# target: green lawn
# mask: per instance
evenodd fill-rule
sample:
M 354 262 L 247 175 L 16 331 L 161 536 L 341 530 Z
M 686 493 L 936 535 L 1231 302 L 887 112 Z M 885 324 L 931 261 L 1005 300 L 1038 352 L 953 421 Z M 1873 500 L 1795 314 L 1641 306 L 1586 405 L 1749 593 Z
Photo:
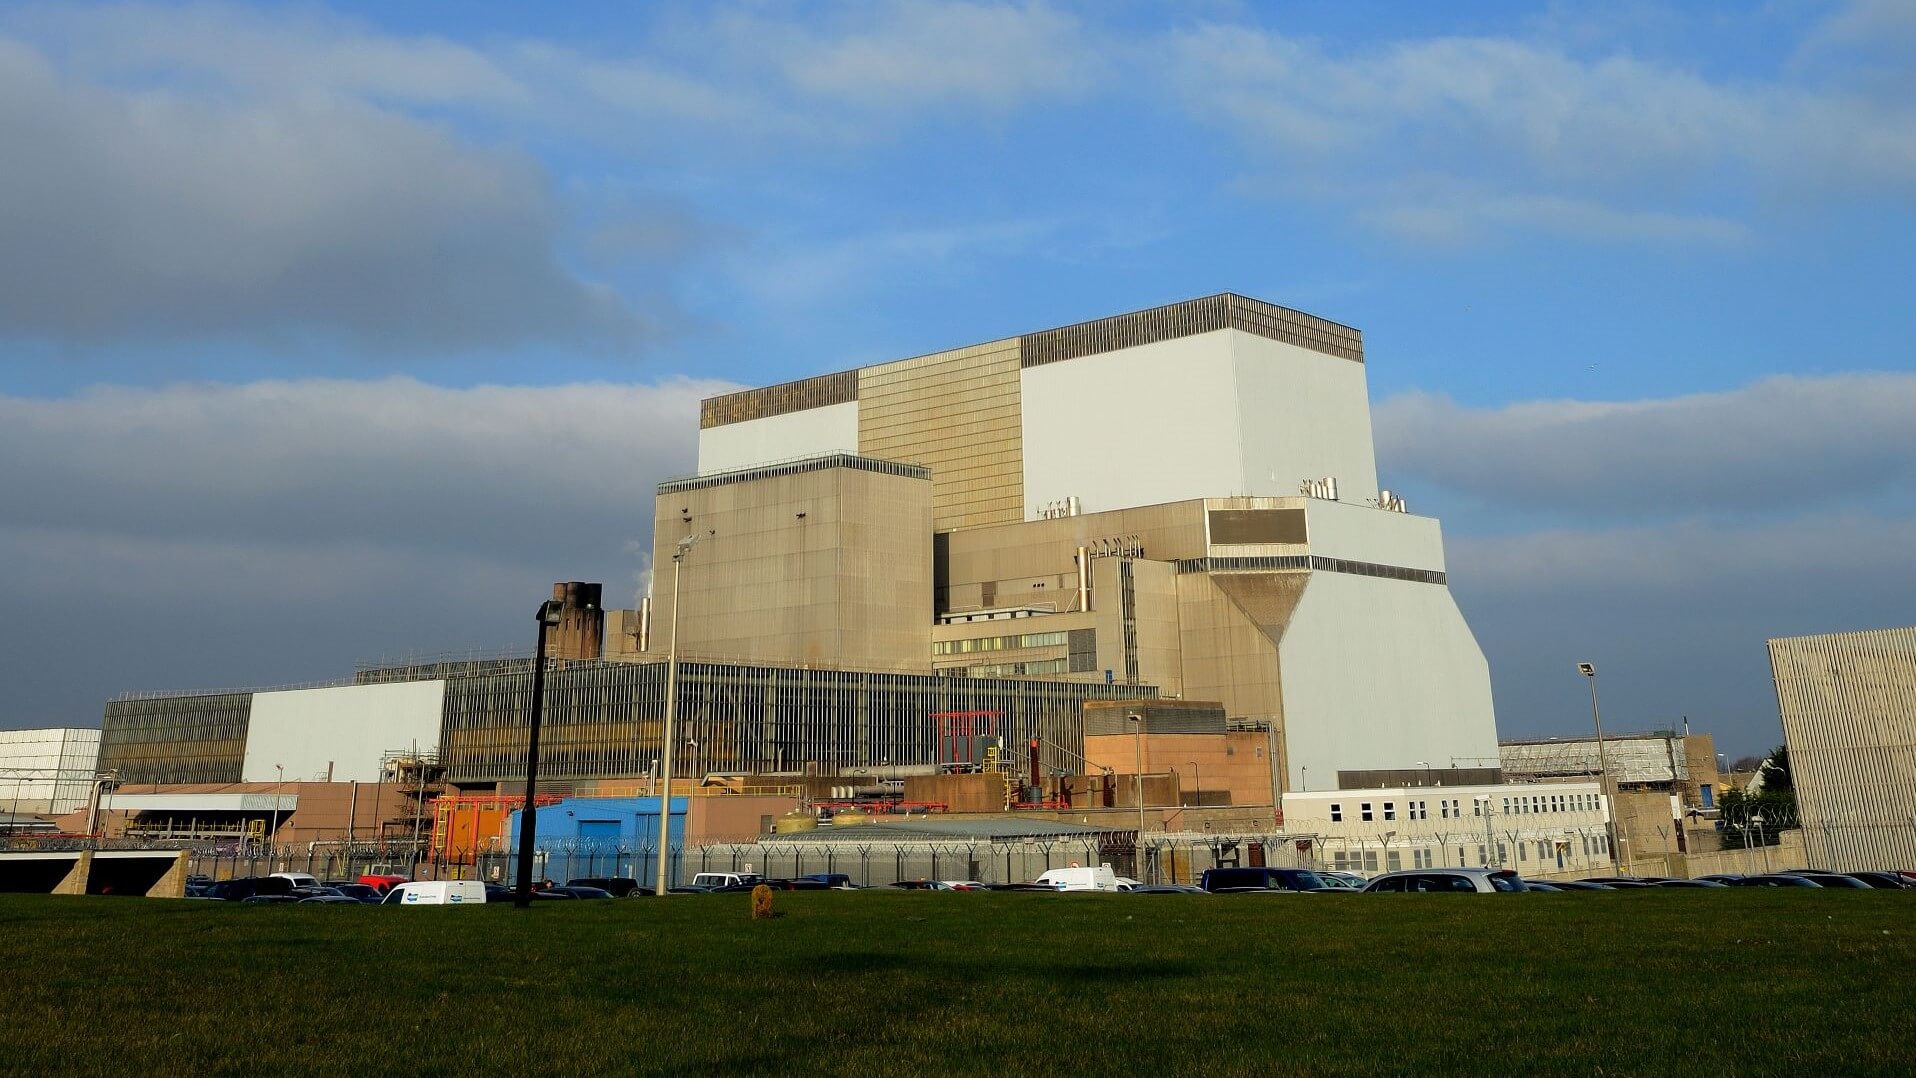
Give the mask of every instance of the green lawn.
M 1169 896 L 893 893 L 781 893 L 778 920 L 750 922 L 745 894 L 473 908 L 286 907 L 181 901 L 0 895 L 0 963 L 8 993 L 0 1017 L 0 1070 L 10 1073 L 582 1074 L 640 1071 L 901 1073 L 1366 1072 L 1907 1072 L 1916 1067 L 1916 894 L 1766 891 L 1508 896 Z

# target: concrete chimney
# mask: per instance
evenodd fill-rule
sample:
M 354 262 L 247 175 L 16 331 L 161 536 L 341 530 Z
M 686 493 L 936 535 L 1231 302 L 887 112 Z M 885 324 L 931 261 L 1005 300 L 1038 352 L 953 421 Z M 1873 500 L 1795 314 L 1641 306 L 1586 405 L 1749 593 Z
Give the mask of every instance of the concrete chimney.
M 604 622 L 604 614 L 601 606 L 602 584 L 573 581 L 554 583 L 552 599 L 561 606 L 559 623 L 547 633 L 547 657 L 556 659 L 595 660 L 602 657 Z

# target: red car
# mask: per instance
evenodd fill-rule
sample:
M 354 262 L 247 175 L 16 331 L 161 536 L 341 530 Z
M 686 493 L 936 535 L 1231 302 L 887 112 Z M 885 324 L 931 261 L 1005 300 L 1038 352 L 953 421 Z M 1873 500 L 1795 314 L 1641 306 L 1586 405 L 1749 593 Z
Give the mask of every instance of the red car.
M 373 888 L 382 896 L 396 885 L 411 882 L 410 878 L 401 875 L 383 874 L 364 874 L 359 877 L 357 882 Z

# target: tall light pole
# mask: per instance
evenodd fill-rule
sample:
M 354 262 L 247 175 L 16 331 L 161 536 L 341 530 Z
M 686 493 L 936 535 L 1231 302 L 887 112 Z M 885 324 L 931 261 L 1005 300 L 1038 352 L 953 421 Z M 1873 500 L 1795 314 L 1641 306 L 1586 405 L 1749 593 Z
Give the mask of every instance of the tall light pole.
M 277 777 L 272 818 L 272 828 L 268 835 L 268 841 L 269 851 L 276 851 L 277 843 L 277 833 L 280 821 L 280 808 L 283 795 L 284 775 L 283 765 L 275 764 Z M 269 861 L 274 853 L 269 852 Z
M 673 755 L 677 706 L 677 676 L 678 666 L 676 641 L 680 610 L 680 583 L 684 560 L 697 540 L 696 534 L 678 540 L 673 558 L 673 605 L 668 650 L 668 663 L 661 768 L 663 792 L 659 809 L 659 827 L 655 895 L 662 897 L 669 893 L 670 807 L 672 792 Z
M 1491 857 L 1496 851 L 1493 826 L 1491 815 L 1491 797 L 1485 794 L 1475 795 L 1473 800 L 1480 808 L 1484 822 L 1486 843 L 1484 855 L 1485 867 L 1489 865 Z M 1502 866 L 1502 859 L 1498 858 L 1498 866 Z
M 691 750 L 694 765 L 692 771 L 694 777 L 701 780 L 703 776 L 702 761 L 700 755 L 700 742 L 693 738 L 687 738 L 685 743 Z
M 531 904 L 531 879 L 536 826 L 535 796 L 537 779 L 539 738 L 543 706 L 544 677 L 546 666 L 546 640 L 548 628 L 557 626 L 563 605 L 557 600 L 547 600 L 540 605 L 535 616 L 538 624 L 537 641 L 533 658 L 530 709 L 528 721 L 527 777 L 525 783 L 518 848 L 514 902 L 517 908 L 529 908 Z
M 1615 791 L 1609 780 L 1607 765 L 1607 754 L 1601 726 L 1596 679 L 1596 669 L 1593 663 L 1581 662 L 1577 664 L 1577 670 L 1587 678 L 1590 692 L 1595 732 L 1599 754 L 1599 773 L 1600 790 L 1608 803 L 1605 817 L 1606 839 L 1615 875 L 1622 875 L 1620 858 L 1617 841 L 1617 827 L 1616 818 L 1618 810 Z
M 1142 877 L 1144 860 L 1143 839 L 1145 828 L 1145 817 L 1142 778 L 1143 773 L 1142 754 L 1142 736 L 1144 729 L 1144 717 L 1138 713 L 1128 713 L 1127 722 L 1135 724 L 1135 741 L 1134 787 L 1137 805 L 1137 837 L 1135 845 L 1137 856 L 1137 863 L 1135 867 Z

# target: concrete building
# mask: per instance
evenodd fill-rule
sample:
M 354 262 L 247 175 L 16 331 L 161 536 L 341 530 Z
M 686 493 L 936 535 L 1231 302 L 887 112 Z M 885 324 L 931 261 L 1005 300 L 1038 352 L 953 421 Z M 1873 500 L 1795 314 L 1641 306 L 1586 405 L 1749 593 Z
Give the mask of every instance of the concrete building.
M 1603 799 L 1597 782 L 1403 787 L 1286 794 L 1283 799 L 1285 828 L 1292 835 L 1314 835 L 1319 865 L 1361 873 L 1444 866 L 1488 866 L 1509 868 L 1528 876 L 1609 874 L 1611 867 Z
M 659 487 L 653 564 L 666 567 L 684 538 L 697 541 L 683 562 L 683 611 L 674 637 L 682 654 L 758 663 L 799 661 L 835 667 L 1155 686 L 1163 695 L 1221 701 L 1230 720 L 1271 726 L 1282 787 L 1331 786 L 1343 772 L 1463 768 L 1496 752 L 1488 667 L 1447 588 L 1440 527 L 1377 485 L 1361 337 L 1354 329 L 1230 293 L 709 399 L 702 406 L 698 476 Z M 656 657 L 668 647 L 669 582 L 659 573 L 650 610 L 608 658 Z
M 100 731 L 91 729 L 53 728 L 0 731 L 0 800 L 0 808 L 12 816 L 65 814 L 85 804 L 95 775 L 100 743 Z
M 1768 647 L 1806 851 L 1812 866 L 1840 870 L 1916 868 L 1916 627 L 1770 639 Z
M 1717 830 L 1717 802 L 1724 787 L 1711 735 L 1671 731 L 1605 736 L 1601 755 L 1595 738 L 1508 739 L 1500 743 L 1500 760 L 1505 778 L 1520 782 L 1555 782 L 1595 780 L 1606 758 L 1616 797 L 1614 809 L 1619 847 L 1626 859 L 1712 852 L 1721 846 Z
M 566 784 L 652 777 L 662 756 L 667 652 L 681 656 L 675 775 L 913 775 L 983 766 L 950 756 L 954 722 L 1000 746 L 1001 803 L 1123 804 L 1111 775 L 1145 773 L 1128 794 L 1168 813 L 1260 802 L 1271 821 L 1281 792 L 1334 786 L 1495 781 L 1496 735 L 1487 664 L 1449 592 L 1440 527 L 1377 484 L 1361 334 L 1348 326 L 1229 293 L 703 401 L 697 475 L 660 484 L 654 506 L 654 594 L 636 611 L 601 611 L 598 585 L 556 584 L 564 615 L 550 642 L 540 790 L 567 795 Z M 395 749 L 429 756 L 451 788 L 500 794 L 522 779 L 531 663 L 497 659 L 429 662 L 359 671 L 351 685 L 282 692 L 136 696 L 108 704 L 101 758 L 134 783 L 247 782 L 382 775 Z M 1087 709 L 1114 702 L 1146 708 L 1145 731 L 1089 730 Z

